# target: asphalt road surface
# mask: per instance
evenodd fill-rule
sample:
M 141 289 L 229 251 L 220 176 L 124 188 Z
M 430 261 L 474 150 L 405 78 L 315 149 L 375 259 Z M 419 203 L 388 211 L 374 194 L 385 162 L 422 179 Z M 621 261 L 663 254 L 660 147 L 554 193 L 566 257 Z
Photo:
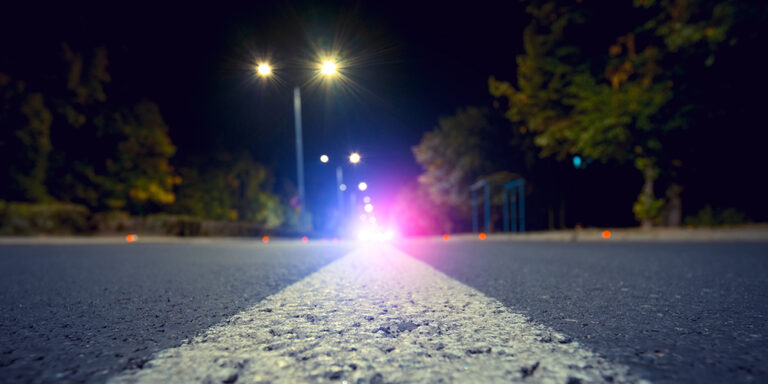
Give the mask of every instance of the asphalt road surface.
M 0 382 L 9 383 L 47 382 L 104 382 L 111 376 L 126 369 L 142 367 L 154 352 L 174 346 L 276 292 L 344 254 L 346 247 L 304 245 L 292 246 L 277 244 L 255 245 L 238 242 L 216 244 L 155 244 L 0 246 Z
M 768 382 L 768 243 L 541 243 L 419 240 L 400 243 L 397 249 L 381 244 L 359 247 L 326 244 L 221 242 L 213 244 L 0 245 L 0 382 L 283 382 L 512 382 Z
M 705 383 L 768 382 L 768 243 L 519 243 L 483 242 L 457 243 L 421 242 L 403 246 L 405 251 L 457 280 L 499 300 L 512 309 L 568 335 L 601 354 L 629 366 L 646 378 L 658 383 Z

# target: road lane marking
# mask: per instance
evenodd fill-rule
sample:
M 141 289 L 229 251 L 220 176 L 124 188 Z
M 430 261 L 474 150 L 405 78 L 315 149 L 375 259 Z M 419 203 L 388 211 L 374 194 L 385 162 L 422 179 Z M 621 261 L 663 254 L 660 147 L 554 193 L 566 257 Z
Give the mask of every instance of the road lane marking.
M 582 347 L 570 338 L 508 309 L 502 303 L 450 278 L 427 265 L 387 245 L 358 249 L 220 324 L 178 347 L 161 351 L 139 370 L 129 371 L 112 379 L 111 383 L 227 382 L 286 383 L 309 382 L 362 383 L 404 382 L 412 383 L 457 382 L 530 382 L 553 383 L 585 382 L 644 382 L 623 366 L 612 363 Z

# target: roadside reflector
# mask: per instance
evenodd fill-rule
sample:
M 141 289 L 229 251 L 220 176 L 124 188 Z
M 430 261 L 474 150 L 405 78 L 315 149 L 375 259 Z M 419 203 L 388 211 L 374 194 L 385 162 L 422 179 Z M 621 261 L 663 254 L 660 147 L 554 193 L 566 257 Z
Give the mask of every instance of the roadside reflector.
M 480 240 L 485 240 L 487 236 L 486 235 L 484 232 L 481 232 L 478 236 Z
M 262 238 L 262 242 L 264 243 L 268 243 L 270 239 L 269 240 L 269 236 L 263 236 Z
M 307 243 L 308 242 L 308 238 L 307 236 L 303 236 L 301 239 L 302 244 L 303 243 Z
M 611 236 L 611 232 L 607 230 L 602 232 L 602 238 L 607 239 L 609 239 Z
M 137 240 L 137 236 L 134 234 L 130 234 L 126 236 L 125 239 L 126 242 L 135 242 Z
M 450 235 L 448 234 L 444 234 L 442 237 L 444 241 L 448 241 L 450 239 Z

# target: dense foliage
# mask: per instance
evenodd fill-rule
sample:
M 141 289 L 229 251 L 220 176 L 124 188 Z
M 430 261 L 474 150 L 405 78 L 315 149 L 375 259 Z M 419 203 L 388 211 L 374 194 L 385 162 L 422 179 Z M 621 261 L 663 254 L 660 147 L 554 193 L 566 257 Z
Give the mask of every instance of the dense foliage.
M 713 92 L 709 77 L 718 64 L 718 58 L 740 42 L 737 37 L 749 35 L 748 26 L 757 26 L 756 15 L 766 15 L 766 4 L 722 0 L 636 0 L 632 3 L 603 4 L 577 1 L 532 0 L 527 5 L 530 21 L 522 36 L 524 52 L 517 56 L 515 81 L 505 81 L 490 77 L 489 92 L 502 103 L 510 128 L 520 140 L 493 144 L 507 146 L 511 156 L 522 153 L 569 163 L 575 156 L 585 161 L 607 164 L 632 164 L 642 175 L 644 182 L 633 209 L 636 218 L 645 226 L 656 224 L 680 225 L 681 221 L 680 199 L 683 165 L 691 163 L 690 134 L 705 138 L 705 132 L 697 126 L 722 105 L 707 103 L 700 95 Z M 493 135 L 477 131 L 483 120 L 466 122 L 459 111 L 448 128 L 443 120 L 438 128 L 426 134 L 413 152 L 425 171 L 420 180 L 436 201 L 467 205 L 467 187 L 479 178 L 498 171 L 487 166 L 492 157 L 480 150 Z M 536 178 L 531 158 L 524 164 L 514 164 L 506 170 Z M 453 158 L 440 153 L 453 153 Z M 526 146 L 532 142 L 536 149 Z
M 131 100 L 119 95 L 109 96 L 109 85 L 113 80 L 108 70 L 108 56 L 105 48 L 78 51 L 65 44 L 61 49 L 61 61 L 50 65 L 50 71 L 40 82 L 31 84 L 0 71 L 0 161 L 3 165 L 0 176 L 0 199 L 17 203 L 6 203 L 4 225 L 18 225 L 8 233 L 47 232 L 43 227 L 61 222 L 62 212 L 77 212 L 79 224 L 72 229 L 81 232 L 92 224 L 81 224 L 82 216 L 93 215 L 94 227 L 116 227 L 120 223 L 101 223 L 108 217 L 121 218 L 128 214 L 142 216 L 154 213 L 168 212 L 203 219 L 250 222 L 267 229 L 282 225 L 286 210 L 274 194 L 268 170 L 245 154 L 234 157 L 225 153 L 217 161 L 201 160 L 204 165 L 172 167 L 172 159 L 176 151 L 158 104 L 146 99 Z M 98 212 L 116 212 L 103 215 Z

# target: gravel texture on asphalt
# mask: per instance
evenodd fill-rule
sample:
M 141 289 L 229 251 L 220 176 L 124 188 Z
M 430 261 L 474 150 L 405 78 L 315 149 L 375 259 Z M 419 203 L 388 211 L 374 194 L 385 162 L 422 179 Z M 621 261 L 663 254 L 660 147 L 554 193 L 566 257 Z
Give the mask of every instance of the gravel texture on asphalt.
M 455 279 L 499 300 L 512 310 L 573 337 L 577 341 L 615 362 L 626 365 L 655 383 L 768 383 L 768 243 L 633 243 L 591 242 L 577 243 L 465 242 L 416 240 L 400 244 L 400 248 Z
M 302 278 L 347 252 L 347 247 L 304 244 L 257 243 L 238 241 L 208 244 L 144 244 L 29 246 L 0 246 L 0 382 L 5 383 L 102 383 L 118 372 L 143 366 L 153 353 L 177 345 Z
M 513 382 L 556 383 L 640 382 L 626 367 L 611 363 L 585 349 L 571 338 L 510 311 L 498 301 L 453 280 L 432 268 L 386 245 L 374 245 L 356 251 L 227 320 L 181 346 L 161 352 L 141 367 L 111 380 L 111 384 L 185 382 L 228 383 L 287 383 L 318 382 L 362 383 Z

